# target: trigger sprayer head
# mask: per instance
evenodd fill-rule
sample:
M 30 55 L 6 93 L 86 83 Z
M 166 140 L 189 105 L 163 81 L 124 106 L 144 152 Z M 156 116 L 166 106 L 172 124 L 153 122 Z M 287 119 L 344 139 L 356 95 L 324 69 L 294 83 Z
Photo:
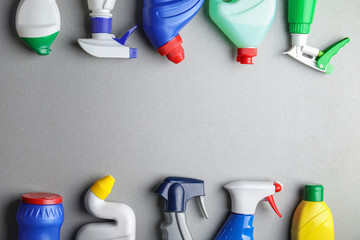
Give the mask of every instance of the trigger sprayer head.
M 236 181 L 223 186 L 230 193 L 232 201 L 232 212 L 238 214 L 253 215 L 259 202 L 265 199 L 267 199 L 272 207 L 274 208 L 275 212 L 281 215 L 277 209 L 273 197 L 274 194 L 282 190 L 282 186 L 280 182 L 266 181 Z
M 163 210 L 167 212 L 186 212 L 186 204 L 191 198 L 197 197 L 200 209 L 205 217 L 208 218 L 208 215 L 205 207 L 204 200 L 205 193 L 204 188 L 204 181 L 196 179 L 179 177 L 168 177 L 156 188 L 156 193 L 162 196 L 164 200 Z

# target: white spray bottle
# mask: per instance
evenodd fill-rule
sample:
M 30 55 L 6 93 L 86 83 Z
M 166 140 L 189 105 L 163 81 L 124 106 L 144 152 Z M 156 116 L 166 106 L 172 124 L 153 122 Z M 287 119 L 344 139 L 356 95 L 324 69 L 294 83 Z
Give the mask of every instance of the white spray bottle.
M 276 192 L 280 192 L 283 188 L 282 184 L 278 182 L 268 181 L 236 181 L 223 186 L 230 193 L 232 201 L 232 207 L 230 215 L 215 238 L 215 240 L 253 240 L 253 232 L 254 228 L 253 225 L 254 213 L 259 202 L 263 200 L 267 200 L 278 215 L 281 216 L 275 204 L 273 196 Z
M 110 175 L 97 181 L 87 192 L 85 198 L 85 207 L 90 214 L 96 217 L 104 219 L 114 220 L 116 222 L 91 223 L 83 226 L 77 233 L 76 240 L 135 240 L 136 224 L 135 212 L 126 204 L 103 201 L 111 192 L 115 179 Z

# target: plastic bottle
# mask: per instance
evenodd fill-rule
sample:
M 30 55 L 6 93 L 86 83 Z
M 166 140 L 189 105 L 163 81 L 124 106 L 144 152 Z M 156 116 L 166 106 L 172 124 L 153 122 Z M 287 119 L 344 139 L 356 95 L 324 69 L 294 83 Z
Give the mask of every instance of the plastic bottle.
M 219 0 L 209 0 L 209 10 L 211 18 L 215 23 L 236 46 L 238 49 L 237 61 L 243 64 L 253 64 L 251 59 L 257 55 L 257 48 L 260 44 L 271 26 L 275 16 L 276 10 L 276 0 L 233 0 L 229 1 Z
M 98 218 L 112 220 L 115 222 L 92 223 L 84 225 L 78 232 L 76 238 L 78 240 L 135 240 L 136 226 L 136 220 L 134 211 L 126 204 L 104 201 L 111 192 L 115 179 L 110 175 L 107 176 L 94 183 L 92 187 L 87 192 L 85 198 L 85 207 L 90 214 Z
M 323 200 L 323 193 L 324 189 L 322 185 L 306 185 L 304 189 L 304 199 L 297 207 L 293 217 L 291 231 L 291 240 L 334 240 L 334 225 L 332 216 L 331 212 L 329 208 Z
M 20 205 L 18 209 L 16 218 L 19 228 L 19 240 L 60 240 L 60 230 L 64 220 L 64 211 L 62 203 L 62 198 L 59 194 L 45 193 L 29 193 L 23 195 Z
M 280 192 L 283 188 L 282 184 L 278 182 L 268 181 L 235 181 L 224 186 L 225 189 L 229 191 L 232 201 L 232 206 L 231 213 L 215 238 L 215 240 L 253 240 L 253 233 L 254 229 L 253 224 L 254 216 L 256 208 L 259 202 L 265 199 L 268 201 L 275 212 L 280 217 L 282 217 L 276 206 L 273 196 L 276 192 Z
M 16 27 L 19 37 L 31 48 L 40 55 L 49 55 L 51 50 L 50 51 L 50 46 L 53 42 L 57 36 L 60 30 L 60 25 L 61 23 L 59 10 L 55 0 L 21 0 L 17 10 L 16 17 Z
M 146 34 L 152 44 L 162 56 L 166 55 L 169 60 L 177 64 L 185 58 L 184 50 L 181 45 L 182 44 L 182 40 L 179 34 L 180 30 L 194 17 L 201 7 L 205 0 L 179 0 L 175 1 L 163 0 L 144 0 L 143 17 L 143 26 Z

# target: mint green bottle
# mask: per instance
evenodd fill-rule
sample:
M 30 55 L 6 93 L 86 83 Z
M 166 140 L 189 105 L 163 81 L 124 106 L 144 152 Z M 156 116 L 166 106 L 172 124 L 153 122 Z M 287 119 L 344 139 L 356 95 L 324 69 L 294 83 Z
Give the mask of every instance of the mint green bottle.
M 257 56 L 257 48 L 260 44 L 271 26 L 275 16 L 276 10 L 276 0 L 230 0 L 232 1 L 224 0 L 209 0 L 209 12 L 211 18 L 215 23 L 236 46 L 238 49 L 237 61 L 243 64 L 252 64 L 252 57 Z

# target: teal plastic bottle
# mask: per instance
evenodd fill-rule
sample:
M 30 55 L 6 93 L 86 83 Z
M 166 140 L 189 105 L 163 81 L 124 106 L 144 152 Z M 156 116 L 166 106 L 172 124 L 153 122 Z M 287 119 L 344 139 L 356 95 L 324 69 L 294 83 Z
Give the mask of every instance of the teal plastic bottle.
M 276 0 L 233 0 L 229 1 L 219 0 L 210 0 L 209 5 L 209 12 L 211 18 L 215 23 L 236 46 L 238 49 L 237 61 L 243 64 L 253 64 L 252 59 L 253 57 L 257 56 L 257 48 L 260 44 L 271 26 L 275 16 L 276 10 Z

